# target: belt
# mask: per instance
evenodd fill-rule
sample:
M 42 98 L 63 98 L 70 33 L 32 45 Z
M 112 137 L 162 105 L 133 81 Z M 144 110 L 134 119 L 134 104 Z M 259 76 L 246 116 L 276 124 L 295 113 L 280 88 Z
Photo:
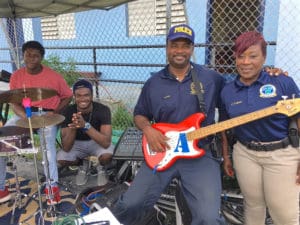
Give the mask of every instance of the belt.
M 31 111 L 34 112 L 45 111 L 43 112 L 49 111 L 53 111 L 55 110 L 46 108 L 38 107 L 31 107 Z
M 249 149 L 257 151 L 273 151 L 279 149 L 286 148 L 290 143 L 289 138 L 287 137 L 279 141 L 271 142 L 248 142 L 238 141 L 242 144 Z

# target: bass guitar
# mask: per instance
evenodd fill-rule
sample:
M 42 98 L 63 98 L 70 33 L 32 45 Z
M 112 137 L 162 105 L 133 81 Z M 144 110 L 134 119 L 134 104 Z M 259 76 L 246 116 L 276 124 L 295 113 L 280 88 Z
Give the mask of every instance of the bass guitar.
M 160 152 L 151 151 L 144 134 L 142 138 L 142 148 L 145 160 L 148 166 L 156 171 L 163 171 L 169 168 L 177 159 L 184 158 L 186 159 L 191 158 L 196 158 L 201 157 L 205 154 L 205 150 L 198 147 L 197 145 L 199 140 L 210 135 L 256 120 L 278 113 L 283 114 L 290 117 L 290 116 L 294 115 L 300 111 L 300 98 L 296 98 L 292 99 L 278 101 L 276 105 L 263 109 L 214 124 L 200 128 L 200 123 L 205 120 L 205 115 L 202 113 L 196 113 L 190 116 L 178 124 L 160 123 L 153 124 L 152 127 L 158 130 L 169 138 L 168 143 L 171 149 L 166 149 L 166 151 Z

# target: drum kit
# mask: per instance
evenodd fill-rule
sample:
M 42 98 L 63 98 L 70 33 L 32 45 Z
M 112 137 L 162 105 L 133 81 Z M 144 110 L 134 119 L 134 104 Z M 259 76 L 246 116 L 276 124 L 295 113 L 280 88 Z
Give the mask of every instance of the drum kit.
M 17 160 L 19 155 L 28 154 L 33 154 L 34 158 L 35 175 L 38 186 L 37 190 L 38 194 L 39 210 L 35 212 L 35 214 L 30 216 L 20 223 L 21 224 L 27 221 L 32 217 L 39 214 L 39 224 L 44 224 L 44 221 L 40 183 L 37 166 L 37 160 L 36 155 L 38 151 L 34 143 L 33 133 L 33 129 L 41 129 L 41 134 L 43 137 L 43 143 L 41 143 L 40 148 L 43 154 L 43 163 L 46 169 L 45 174 L 47 184 L 51 186 L 51 182 L 49 174 L 49 165 L 47 156 L 47 152 L 44 133 L 44 128 L 48 126 L 56 125 L 64 121 L 64 116 L 57 114 L 40 114 L 31 116 L 31 111 L 30 107 L 31 101 L 37 101 L 55 96 L 58 93 L 54 90 L 45 88 L 26 88 L 22 89 L 17 89 L 6 91 L 0 93 L 0 103 L 10 103 L 23 104 L 25 108 L 27 118 L 23 119 L 19 119 L 16 123 L 16 126 L 8 126 L 0 127 L 0 156 L 12 157 Z M 16 185 L 16 190 L 11 219 L 11 224 L 14 224 L 14 215 L 16 207 L 23 208 L 23 198 L 28 196 L 21 192 L 16 163 L 15 162 L 13 167 Z M 47 209 L 47 213 L 54 215 L 55 206 L 51 206 L 51 208 Z M 46 198 L 51 200 L 55 196 L 50 192 Z M 29 100 L 29 105 L 24 105 L 24 99 Z

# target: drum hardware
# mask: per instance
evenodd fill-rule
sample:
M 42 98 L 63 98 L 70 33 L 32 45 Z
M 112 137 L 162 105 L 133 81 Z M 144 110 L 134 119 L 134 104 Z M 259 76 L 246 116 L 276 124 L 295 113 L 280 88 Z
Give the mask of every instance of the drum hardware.
M 41 138 L 41 145 L 40 143 L 42 153 L 43 155 L 43 160 L 42 164 L 44 165 L 45 171 L 45 187 L 51 187 L 51 181 L 50 176 L 49 163 L 47 153 L 46 141 L 45 136 L 45 131 L 44 133 L 45 126 L 40 128 L 41 130 L 41 136 L 44 138 Z M 60 213 L 56 210 L 56 206 L 50 204 L 46 210 L 48 218 L 49 217 L 54 217 L 58 215 Z M 55 193 L 53 193 L 52 188 L 49 188 L 49 191 L 46 196 L 46 200 L 53 200 L 55 196 Z
M 32 102 L 33 101 L 37 101 L 55 96 L 57 93 L 56 91 L 52 89 L 42 88 L 22 88 L 20 89 L 15 89 L 7 91 L 0 93 L 0 103 L 22 103 L 22 100 L 25 98 L 30 98 Z
M 28 128 L 24 128 L 16 126 L 6 126 L 4 127 L 0 127 L 0 137 L 5 137 L 19 135 L 24 135 L 28 134 L 29 136 L 29 132 L 30 132 Z
M 44 130 L 46 126 L 54 125 L 59 123 L 64 120 L 64 116 L 52 114 L 50 115 L 37 115 L 32 117 L 28 117 L 26 120 L 22 119 L 17 121 L 17 125 L 28 128 L 32 131 L 32 127 L 41 129 L 41 137 L 40 142 L 41 149 L 43 156 L 43 161 L 42 163 L 45 169 L 45 181 L 43 185 L 51 187 L 51 183 L 48 158 Z M 38 173 L 37 166 L 36 154 L 34 154 L 35 171 L 38 188 L 38 195 L 40 210 L 33 215 L 31 215 L 20 223 L 21 224 L 27 221 L 35 215 L 40 214 L 40 220 L 43 222 L 40 224 L 44 225 L 44 221 L 42 204 L 41 195 L 41 187 Z M 47 216 L 50 217 L 56 217 L 59 213 L 57 210 L 55 205 L 49 205 L 46 210 Z M 54 195 L 51 188 L 49 188 L 49 191 L 46 197 L 46 200 L 50 200 L 54 199 Z M 31 118 L 34 118 L 34 122 L 31 121 Z M 27 124 L 23 121 L 28 121 L 28 124 Z M 31 131 L 32 139 L 33 141 L 33 135 Z
M 24 128 L 37 128 L 41 129 L 41 136 L 44 138 L 41 138 L 41 149 L 43 156 L 43 162 L 42 162 L 45 169 L 45 179 L 46 179 L 45 183 L 46 187 L 51 187 L 51 181 L 50 177 L 49 164 L 45 139 L 44 128 L 47 126 L 56 125 L 64 121 L 65 117 L 61 115 L 57 114 L 46 114 L 42 115 L 35 115 L 31 117 L 25 119 L 21 119 L 16 122 L 17 125 Z M 49 205 L 47 209 L 47 215 L 50 216 L 56 216 L 58 212 L 56 211 L 56 207 L 53 205 Z M 53 200 L 55 196 L 54 197 L 55 194 L 53 193 L 51 188 L 49 188 L 49 191 L 46 197 L 47 200 Z
M 5 156 L 16 155 L 16 151 L 17 153 L 18 148 L 9 142 L 7 141 L 9 140 L 0 140 L 0 156 Z
M 32 215 L 31 215 L 21 222 L 19 223 L 22 224 L 24 223 L 34 216 L 39 214 L 39 223 L 37 224 L 45 225 L 45 222 L 43 214 L 43 210 L 41 192 L 41 186 L 39 182 L 39 178 L 37 162 L 37 152 L 33 139 L 34 141 L 33 134 L 33 130 L 31 124 L 30 126 L 31 122 L 30 116 L 28 119 L 29 123 L 30 135 L 32 142 L 32 146 L 34 150 L 33 156 L 34 160 L 35 176 L 36 176 L 37 188 L 38 197 L 39 209 Z
M 25 128 L 21 128 L 16 126 L 8 126 L 4 127 L 0 127 L 0 156 L 4 156 L 15 155 L 22 148 L 32 147 L 31 146 L 31 141 L 28 135 L 29 133 L 29 129 Z
M 19 209 L 23 207 L 25 203 L 23 200 L 26 197 L 28 197 L 28 195 L 21 192 L 19 179 L 18 174 L 17 166 L 19 157 L 18 155 L 19 151 L 20 148 L 25 147 L 31 147 L 31 139 L 29 143 L 29 141 L 28 136 L 22 135 L 15 135 L 16 136 L 8 137 L 4 137 L 0 138 L 0 147 L 1 153 L 0 155 L 5 156 L 14 157 L 14 162 L 11 162 L 6 165 L 10 166 L 13 171 L 15 179 L 15 197 L 13 205 L 12 214 L 10 222 L 10 224 L 14 224 L 14 217 L 16 208 L 18 207 Z M 6 132 L 7 135 L 10 132 Z M 32 150 L 30 150 L 31 152 L 32 154 Z M 20 133 L 16 133 L 20 134 L 21 132 Z
M 35 173 L 37 185 L 38 186 L 37 189 L 38 197 L 39 209 L 33 214 L 35 215 L 31 215 L 20 223 L 21 224 L 26 221 L 33 216 L 39 214 L 39 223 L 37 224 L 45 225 L 45 222 L 43 214 L 43 210 L 41 192 L 41 186 L 39 182 L 39 178 L 37 162 L 37 153 L 35 153 L 33 154 L 34 158 L 34 163 Z M 30 132 L 30 137 L 32 141 L 32 145 L 33 149 L 36 149 L 34 141 L 33 133 L 33 129 L 31 121 L 32 114 L 31 113 L 31 98 L 29 98 L 26 94 L 27 93 L 25 88 L 21 90 L 23 90 L 26 96 L 22 96 L 22 105 L 24 106 L 26 114 L 26 116 L 28 119 L 28 125 Z
M 10 224 L 14 224 L 14 218 L 15 210 L 18 206 L 19 209 L 23 207 L 25 203 L 24 201 L 23 203 L 23 199 L 28 197 L 28 195 L 24 193 L 21 192 L 19 179 L 18 177 L 18 173 L 17 166 L 16 166 L 18 163 L 18 157 L 16 157 L 14 161 L 14 163 L 12 163 L 11 167 L 14 172 L 15 180 L 15 197 L 12 212 L 11 221 L 10 219 Z
M 0 137 L 0 156 L 8 156 L 12 155 L 13 156 L 19 154 L 28 154 L 37 153 L 32 147 L 31 140 L 29 136 L 25 134 L 21 135 L 19 135 L 4 137 Z
M 42 115 L 35 115 L 31 117 L 31 121 L 30 124 L 32 127 L 33 128 L 40 128 L 53 125 L 56 125 L 64 121 L 65 117 L 61 115 L 57 114 L 46 114 Z M 29 128 L 29 119 L 27 118 L 25 119 L 21 119 L 16 122 L 17 125 L 24 128 Z
M 27 221 L 36 216 L 37 215 L 39 215 L 39 220 L 38 224 L 45 225 L 45 221 L 44 219 L 43 212 L 46 212 L 47 217 L 54 217 L 58 215 L 59 214 L 57 210 L 55 205 L 50 205 L 45 209 L 43 209 L 42 202 L 42 197 L 41 190 L 43 185 L 40 184 L 39 175 L 38 175 L 36 154 L 34 154 L 34 164 L 35 169 L 36 181 L 38 185 L 38 192 L 37 190 L 38 196 L 39 206 L 39 210 L 34 213 L 35 214 L 30 215 L 18 224 L 27 224 Z M 46 169 L 45 172 L 46 182 L 45 180 L 45 185 L 51 185 L 51 180 L 49 174 L 49 168 L 47 155 L 47 151 L 43 148 L 41 148 L 43 153 L 43 165 L 44 163 Z M 53 193 L 51 188 L 49 188 L 49 191 L 46 197 L 46 200 L 50 199 L 50 200 L 54 198 L 54 193 Z
M 8 165 L 12 170 L 14 174 L 15 180 L 15 194 L 11 217 L 10 224 L 14 224 L 14 218 L 16 208 L 18 207 L 19 209 L 23 207 L 25 203 L 23 200 L 26 197 L 28 197 L 28 195 L 21 192 L 20 184 L 19 179 L 17 167 L 19 157 L 18 156 L 19 150 L 24 147 L 32 147 L 30 138 L 24 133 L 28 133 L 28 129 L 20 128 L 12 126 L 8 126 L 6 127 L 0 128 L 0 136 L 4 137 L 0 137 L 0 156 L 3 156 L 14 157 L 14 162 L 11 162 L 7 163 L 7 167 Z M 27 150 L 31 152 L 32 154 L 32 152 L 31 148 Z M 9 135 L 13 135 L 11 134 L 16 134 L 13 136 L 6 136 Z
M 0 93 L 0 103 L 22 103 L 25 109 L 27 119 L 19 121 L 20 125 L 18 126 L 25 128 L 29 128 L 29 132 L 33 151 L 30 153 L 33 153 L 36 181 L 38 186 L 37 190 L 38 196 L 38 201 L 39 207 L 37 211 L 32 215 L 31 215 L 18 224 L 22 224 L 24 223 L 34 216 L 39 215 L 38 224 L 44 225 L 45 223 L 43 214 L 43 210 L 41 192 L 41 186 L 39 180 L 38 168 L 37 163 L 37 151 L 34 143 L 33 132 L 33 128 L 39 128 L 60 123 L 64 120 L 64 117 L 59 115 L 46 116 L 46 115 L 34 118 L 34 123 L 32 122 L 31 117 L 31 101 L 37 101 L 57 95 L 56 91 L 52 89 L 40 88 L 24 88 L 20 89 L 14 89 L 9 91 L 5 91 Z M 0 128 L 0 136 L 3 135 L 9 136 L 7 132 L 13 132 L 14 135 L 19 132 L 24 134 L 22 128 L 17 129 L 13 128 L 5 127 L 2 131 Z M 14 210 L 17 205 L 22 199 L 22 194 L 20 191 L 19 184 L 17 176 L 17 170 L 15 170 L 17 187 L 16 187 L 18 198 L 16 197 L 14 206 Z M 14 149 L 18 150 L 18 148 L 12 144 L 8 142 L 8 146 Z M 47 163 L 47 168 L 48 170 L 46 174 L 49 180 L 49 167 Z M 47 154 L 44 153 L 44 156 L 47 162 L 48 164 Z M 5 139 L 3 142 L 7 142 Z

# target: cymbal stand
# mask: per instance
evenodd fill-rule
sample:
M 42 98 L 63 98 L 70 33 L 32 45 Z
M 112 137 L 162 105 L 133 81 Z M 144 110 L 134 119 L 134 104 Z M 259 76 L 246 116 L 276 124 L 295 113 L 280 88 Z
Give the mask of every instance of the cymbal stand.
M 35 146 L 33 132 L 31 120 L 31 117 L 28 117 L 28 120 L 30 132 L 30 136 L 32 143 L 32 147 L 34 150 L 34 155 L 33 153 L 34 159 L 34 164 L 36 180 L 38 187 L 37 186 L 38 197 L 39 209 L 32 215 L 31 215 L 24 220 L 19 223 L 20 225 L 26 223 L 29 219 L 38 214 L 39 214 L 39 221 L 41 221 L 37 224 L 44 225 L 45 225 L 45 220 L 43 214 L 43 208 L 42 203 L 41 190 L 40 192 L 41 187 L 38 172 L 37 159 L 36 155 L 37 155 L 36 147 Z
M 45 131 L 44 133 L 45 126 L 39 129 L 41 129 L 41 136 L 44 138 L 41 138 L 41 150 L 43 154 L 43 163 L 45 170 L 45 175 L 46 181 L 45 183 L 46 187 L 49 187 L 48 191 L 49 189 L 47 196 L 46 194 L 46 199 L 51 201 L 51 203 L 54 198 L 55 193 L 53 193 L 51 186 L 50 172 L 49 167 L 49 163 L 47 153 L 46 141 L 45 136 Z M 47 215 L 50 216 L 55 216 L 59 213 L 56 210 L 56 209 L 55 205 L 50 204 L 48 208 L 47 209 Z
M 24 203 L 22 202 L 23 198 L 28 197 L 28 195 L 24 193 L 22 193 L 20 187 L 20 183 L 18 177 L 17 165 L 18 161 L 18 157 L 17 155 L 12 164 L 11 167 L 14 172 L 15 180 L 15 189 L 16 191 L 15 198 L 13 206 L 12 214 L 10 222 L 10 224 L 14 224 L 14 217 L 16 207 L 21 208 L 24 206 Z
M 23 207 L 23 203 L 22 201 L 23 197 L 28 197 L 28 195 L 21 192 L 20 189 L 20 184 L 18 176 L 17 167 L 16 165 L 18 164 L 18 155 L 17 155 L 15 156 L 14 157 L 14 162 L 11 162 L 7 164 L 14 172 L 15 182 L 15 190 L 16 190 L 14 203 L 13 205 L 12 214 L 10 222 L 10 224 L 14 224 L 14 216 L 16 207 L 20 208 L 19 209 Z M 17 147 L 10 143 L 3 140 L 0 140 L 3 143 L 12 148 L 16 149 L 16 153 L 19 149 Z

